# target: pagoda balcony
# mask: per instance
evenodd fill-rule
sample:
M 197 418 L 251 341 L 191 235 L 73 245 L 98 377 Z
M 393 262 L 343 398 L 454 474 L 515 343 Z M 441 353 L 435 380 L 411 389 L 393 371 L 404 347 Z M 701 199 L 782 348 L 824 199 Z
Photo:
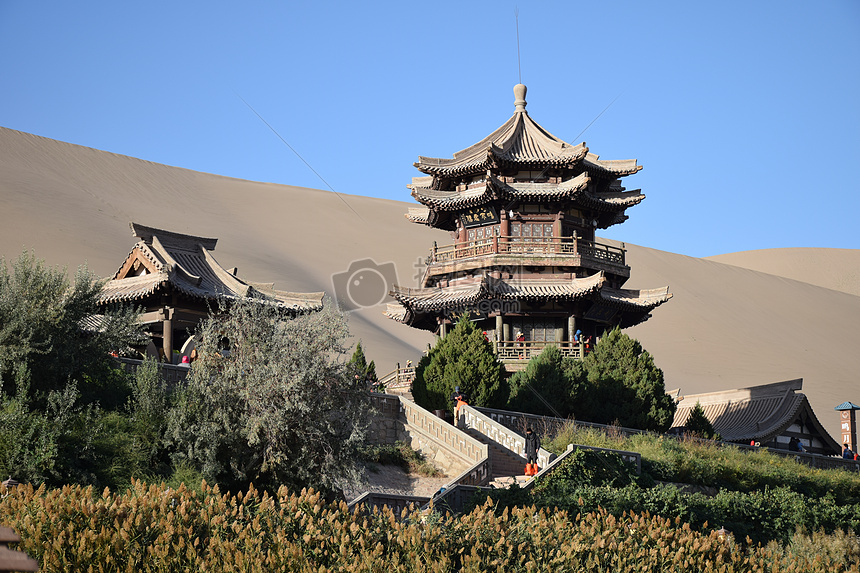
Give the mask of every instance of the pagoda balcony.
M 557 347 L 562 356 L 580 360 L 585 357 L 586 351 L 583 344 L 569 341 L 500 341 L 492 345 L 498 359 L 509 373 L 524 369 L 530 359 L 539 355 L 549 346 Z
M 576 238 L 563 237 L 531 238 L 500 236 L 475 241 L 432 248 L 427 261 L 427 268 L 424 274 L 425 279 L 431 275 L 439 275 L 491 266 L 552 266 L 583 267 L 629 278 L 630 269 L 625 262 L 626 249 L 607 244 Z

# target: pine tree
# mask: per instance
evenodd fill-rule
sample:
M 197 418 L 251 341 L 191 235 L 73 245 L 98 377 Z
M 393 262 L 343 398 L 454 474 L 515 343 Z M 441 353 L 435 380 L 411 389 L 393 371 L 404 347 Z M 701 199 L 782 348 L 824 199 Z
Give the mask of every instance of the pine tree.
M 366 358 L 366 356 L 360 340 L 357 344 L 352 356 L 348 362 L 348 368 L 353 372 L 353 376 L 358 376 L 358 379 L 368 383 L 372 383 L 378 381 L 375 364 L 373 360 L 368 364 Z
M 685 425 L 687 432 L 695 436 L 707 439 L 715 439 L 716 433 L 710 421 L 707 417 L 700 403 L 697 401 L 696 405 L 692 409 Z
M 651 355 L 643 349 L 638 341 L 624 334 L 617 327 L 602 337 L 582 363 L 589 387 L 585 393 L 586 399 L 576 410 L 576 418 L 601 423 L 612 423 L 617 420 L 621 425 L 641 429 L 664 431 L 670 427 L 676 408 L 674 400 L 666 394 L 662 370 L 656 366 Z
M 531 359 L 525 369 L 516 373 L 509 379 L 510 397 L 508 401 L 508 409 L 516 411 L 550 416 L 567 417 L 571 414 L 575 406 L 581 399 L 582 385 L 578 376 L 570 374 L 571 370 L 556 346 L 548 346 L 541 354 Z
M 503 407 L 507 401 L 507 393 L 503 383 L 503 370 L 494 353 L 490 344 L 479 329 L 467 317 L 462 317 L 452 331 L 439 341 L 418 363 L 412 389 L 413 396 L 418 404 L 429 410 L 454 409 L 450 398 L 456 386 L 466 393 L 468 403 L 472 405 L 491 407 Z

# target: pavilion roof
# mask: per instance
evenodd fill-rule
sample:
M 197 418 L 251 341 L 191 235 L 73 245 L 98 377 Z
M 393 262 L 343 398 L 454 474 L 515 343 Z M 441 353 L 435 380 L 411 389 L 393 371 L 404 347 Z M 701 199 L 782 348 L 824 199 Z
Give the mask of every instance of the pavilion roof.
M 767 442 L 784 432 L 802 416 L 805 426 L 811 426 L 816 432 L 816 436 L 832 450 L 831 454 L 838 454 L 841 449 L 836 441 L 827 433 L 813 412 L 806 396 L 798 391 L 802 389 L 802 378 L 765 385 L 701 394 L 683 396 L 678 404 L 672 427 L 684 426 L 693 408 L 699 403 L 714 429 L 724 440 L 745 443 L 752 441 Z
M 528 169 L 572 167 L 581 163 L 586 169 L 590 168 L 602 174 L 621 176 L 634 173 L 640 169 L 635 160 L 609 161 L 600 160 L 598 156 L 589 153 L 585 143 L 575 144 L 568 143 L 550 133 L 531 118 L 526 111 L 526 87 L 520 83 L 515 88 L 515 111 L 512 117 L 492 133 L 473 145 L 455 153 L 452 158 L 439 158 L 419 157 L 419 161 L 414 164 L 420 171 L 433 176 L 448 178 L 479 174 L 491 167 L 508 166 Z
M 212 255 L 217 239 L 197 237 L 130 223 L 133 235 L 139 239 L 113 278 L 104 285 L 99 301 L 103 304 L 141 301 L 159 292 L 171 290 L 190 298 L 205 300 L 234 299 L 246 297 L 255 297 L 293 311 L 316 310 L 322 307 L 323 293 L 297 293 L 275 290 L 272 283 L 255 283 L 244 280 L 223 268 Z
M 591 298 L 595 303 L 620 311 L 625 327 L 647 320 L 649 312 L 672 297 L 667 287 L 647 290 L 613 289 L 606 286 L 604 274 L 600 272 L 585 278 L 565 279 L 495 279 L 485 275 L 480 281 L 446 287 L 414 288 L 395 286 L 389 294 L 398 302 L 390 304 L 384 314 L 390 318 L 417 326 L 415 322 L 423 322 L 425 327 L 433 325 L 426 320 L 428 315 L 473 307 L 486 300 L 536 301 L 541 300 L 570 301 Z
M 485 275 L 480 281 L 446 287 L 416 288 L 408 288 L 395 285 L 389 294 L 403 305 L 417 312 L 438 311 L 457 308 L 474 304 L 481 300 L 496 298 L 510 300 L 561 299 L 572 300 L 597 291 L 605 280 L 602 272 L 586 278 L 579 278 L 570 280 L 540 279 L 510 280 L 494 279 Z
M 604 191 L 597 191 L 589 187 L 590 176 L 585 172 L 559 183 L 537 182 L 507 182 L 488 172 L 484 181 L 448 191 L 415 184 L 409 185 L 412 190 L 412 196 L 426 207 L 439 211 L 453 211 L 481 205 L 493 200 L 546 201 L 575 201 L 585 207 L 604 212 L 621 213 L 626 209 L 641 202 L 645 196 L 638 190 L 627 191 L 620 184 L 610 186 Z M 411 220 L 415 220 L 411 209 L 407 217 Z

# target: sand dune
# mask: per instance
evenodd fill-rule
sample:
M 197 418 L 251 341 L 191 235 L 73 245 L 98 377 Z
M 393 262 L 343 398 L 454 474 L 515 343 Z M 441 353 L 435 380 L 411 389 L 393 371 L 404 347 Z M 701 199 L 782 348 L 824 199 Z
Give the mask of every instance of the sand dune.
M 720 255 L 707 258 L 710 260 L 793 279 L 811 284 L 860 296 L 860 250 L 854 249 L 786 248 L 748 251 Z
M 239 275 L 255 281 L 272 281 L 282 290 L 333 292 L 332 277 L 348 270 L 351 262 L 371 259 L 379 264 L 393 263 L 400 284 L 415 285 L 415 263 L 434 243 L 450 243 L 447 234 L 409 223 L 402 215 L 411 204 L 296 187 L 239 180 L 162 165 L 0 128 L 0 255 L 12 259 L 26 247 L 52 264 L 74 267 L 85 261 L 100 276 L 112 276 L 134 243 L 128 227 L 129 220 L 182 232 L 220 238 L 214 254 L 224 267 L 239 267 Z M 725 255 L 704 260 L 628 244 L 632 289 L 669 285 L 675 298 L 654 311 L 653 319 L 628 331 L 651 352 L 665 373 L 667 387 L 680 387 L 685 394 L 714 391 L 802 377 L 813 408 L 832 435 L 839 435 L 834 405 L 846 400 L 860 402 L 856 373 L 860 368 L 856 344 L 860 336 L 860 290 L 855 272 L 860 251 L 835 249 L 786 249 Z M 415 360 L 433 337 L 384 318 L 379 306 L 353 312 L 350 319 L 352 333 L 363 342 L 382 373 L 409 359 Z

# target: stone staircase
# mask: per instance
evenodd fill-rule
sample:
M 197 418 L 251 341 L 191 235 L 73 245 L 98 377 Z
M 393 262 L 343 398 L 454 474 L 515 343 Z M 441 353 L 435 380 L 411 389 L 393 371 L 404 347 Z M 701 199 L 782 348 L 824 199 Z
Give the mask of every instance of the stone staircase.
M 482 443 L 487 445 L 490 462 L 490 475 L 491 483 L 498 478 L 517 476 L 528 477 L 524 473 L 526 462 L 525 458 L 498 444 L 476 429 L 472 428 L 465 428 L 466 433 L 470 435 Z

